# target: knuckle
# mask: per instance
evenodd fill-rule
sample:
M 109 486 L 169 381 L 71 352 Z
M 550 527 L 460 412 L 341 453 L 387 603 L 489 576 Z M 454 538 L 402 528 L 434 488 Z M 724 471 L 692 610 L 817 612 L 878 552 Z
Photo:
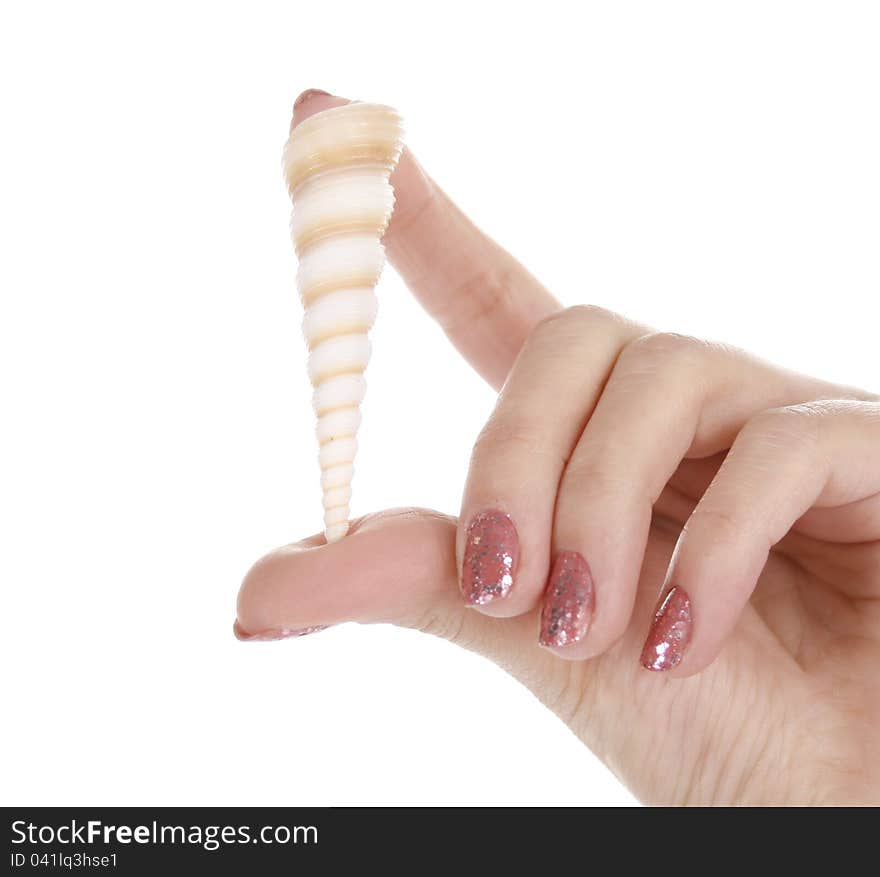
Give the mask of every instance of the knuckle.
M 620 319 L 616 314 L 600 306 L 589 304 L 578 304 L 567 308 L 562 312 L 562 316 L 567 320 L 571 322 L 583 325 L 594 325 L 592 324 L 616 321 Z
M 621 322 L 622 318 L 610 311 L 598 306 L 586 304 L 581 304 L 562 309 L 542 319 L 534 328 L 532 332 L 533 337 L 539 339 L 549 336 L 555 339 L 559 334 L 568 335 L 577 335 L 596 327 Z
M 490 418 L 479 434 L 472 448 L 472 464 L 480 465 L 492 461 L 496 466 L 499 461 L 508 461 L 512 458 L 523 458 L 531 461 L 537 459 L 548 459 L 557 465 L 564 465 L 565 459 L 560 451 L 554 451 L 548 444 L 546 438 L 546 424 L 538 417 L 518 412 L 517 416 L 505 415 L 496 415 Z
M 796 444 L 812 444 L 818 441 L 821 420 L 829 415 L 830 409 L 828 403 L 820 402 L 808 402 L 799 404 L 770 409 L 758 413 L 747 422 L 738 439 L 756 441 L 786 447 Z
M 578 358 L 583 362 L 594 362 L 601 359 L 600 368 L 610 369 L 625 346 L 631 339 L 645 332 L 647 328 L 611 311 L 595 305 L 576 305 L 553 313 L 539 321 L 532 329 L 524 345 L 524 351 L 531 362 L 538 357 L 552 359 L 566 365 L 570 362 L 576 366 Z
M 606 452 L 599 448 L 594 448 L 595 453 L 577 456 L 570 461 L 565 470 L 560 485 L 559 495 L 561 499 L 576 498 L 571 507 L 581 506 L 585 501 L 598 502 L 609 499 L 616 500 L 623 496 L 633 497 L 643 500 L 647 508 L 652 505 L 656 498 L 652 496 L 646 483 L 642 481 L 637 471 L 624 460 L 615 459 L 615 452 L 610 449 Z
M 689 336 L 671 332 L 651 332 L 635 339 L 627 345 L 621 355 L 621 360 L 634 366 L 638 370 L 648 369 L 655 371 L 661 368 L 685 368 L 692 369 L 705 367 L 705 359 L 714 353 L 713 345 L 709 342 Z
M 437 313 L 438 322 L 446 332 L 453 333 L 462 327 L 481 322 L 494 313 L 508 305 L 514 280 L 512 269 L 502 266 L 490 266 L 473 274 L 457 286 L 455 294 L 448 297 L 449 307 Z
M 711 532 L 713 543 L 734 544 L 740 541 L 742 536 L 751 532 L 747 522 L 742 520 L 732 512 L 716 506 L 711 507 L 707 506 L 702 508 L 698 506 L 682 529 L 682 539 L 692 539 L 696 536 L 703 538 Z

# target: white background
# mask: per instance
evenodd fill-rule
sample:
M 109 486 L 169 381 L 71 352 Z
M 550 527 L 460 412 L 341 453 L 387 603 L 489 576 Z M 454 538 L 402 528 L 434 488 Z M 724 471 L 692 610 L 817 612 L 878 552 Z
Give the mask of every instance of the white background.
M 394 104 L 406 117 L 409 143 L 442 186 L 567 303 L 595 302 L 667 329 L 721 338 L 822 377 L 880 389 L 877 342 L 880 221 L 880 11 L 872 2 L 336 3 L 5 3 L 0 14 L 0 295 L 2 682 L 2 799 L 5 804 L 633 803 L 630 795 L 531 695 L 486 661 L 415 633 L 349 625 L 298 641 L 245 646 L 231 637 L 236 587 L 251 561 L 270 548 L 320 529 L 318 477 L 280 157 L 292 100 L 306 86 Z M 389 269 L 382 280 L 353 512 L 413 503 L 456 512 L 470 446 L 492 404 L 492 394 L 456 356 Z

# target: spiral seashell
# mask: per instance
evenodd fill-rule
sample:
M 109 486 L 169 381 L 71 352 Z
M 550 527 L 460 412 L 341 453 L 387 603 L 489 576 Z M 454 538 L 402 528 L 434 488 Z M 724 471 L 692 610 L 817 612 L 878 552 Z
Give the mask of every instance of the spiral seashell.
M 291 232 L 299 263 L 296 282 L 304 308 L 303 331 L 309 349 L 308 372 L 314 389 L 313 404 L 316 416 L 326 541 L 340 540 L 348 531 L 351 484 L 365 383 L 363 375 L 372 352 L 367 334 L 376 317 L 377 301 L 374 290 L 386 258 L 381 240 L 393 211 L 394 195 L 389 179 L 402 151 L 402 126 L 400 116 L 388 106 L 355 103 L 319 112 L 294 128 L 283 152 L 284 175 L 293 205 Z

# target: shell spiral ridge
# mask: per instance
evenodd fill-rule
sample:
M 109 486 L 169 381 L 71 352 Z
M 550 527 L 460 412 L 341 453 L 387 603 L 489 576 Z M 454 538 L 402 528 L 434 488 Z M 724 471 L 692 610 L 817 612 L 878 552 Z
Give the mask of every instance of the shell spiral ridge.
M 320 112 L 301 123 L 293 131 L 283 151 L 284 176 L 293 204 L 291 235 L 298 257 L 297 286 L 304 308 L 302 329 L 309 351 L 308 372 L 313 388 L 313 406 L 316 416 L 326 541 L 337 541 L 347 533 L 357 435 L 361 420 L 360 406 L 365 393 L 364 373 L 372 353 L 368 336 L 379 305 L 374 291 L 386 259 L 381 240 L 394 208 L 394 194 L 389 178 L 401 154 L 403 133 L 400 117 L 393 109 L 381 105 L 354 103 Z

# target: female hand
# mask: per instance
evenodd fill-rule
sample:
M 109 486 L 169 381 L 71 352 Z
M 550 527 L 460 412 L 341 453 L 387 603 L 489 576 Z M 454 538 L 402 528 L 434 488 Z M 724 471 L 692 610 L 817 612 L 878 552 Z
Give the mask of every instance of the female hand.
M 242 639 L 274 639 L 342 621 L 390 622 L 434 633 L 491 658 L 533 690 L 645 802 L 669 804 L 880 804 L 880 400 L 872 394 L 794 374 L 724 346 L 659 332 L 597 308 L 562 308 L 512 257 L 474 228 L 406 152 L 393 179 L 398 203 L 386 240 L 389 257 L 413 292 L 479 373 L 501 391 L 493 414 L 475 444 L 459 520 L 423 510 L 397 510 L 360 519 L 344 540 L 327 547 L 320 536 L 278 550 L 259 561 L 246 576 L 239 598 L 236 631 Z M 293 122 L 345 101 L 312 91 L 298 101 Z

